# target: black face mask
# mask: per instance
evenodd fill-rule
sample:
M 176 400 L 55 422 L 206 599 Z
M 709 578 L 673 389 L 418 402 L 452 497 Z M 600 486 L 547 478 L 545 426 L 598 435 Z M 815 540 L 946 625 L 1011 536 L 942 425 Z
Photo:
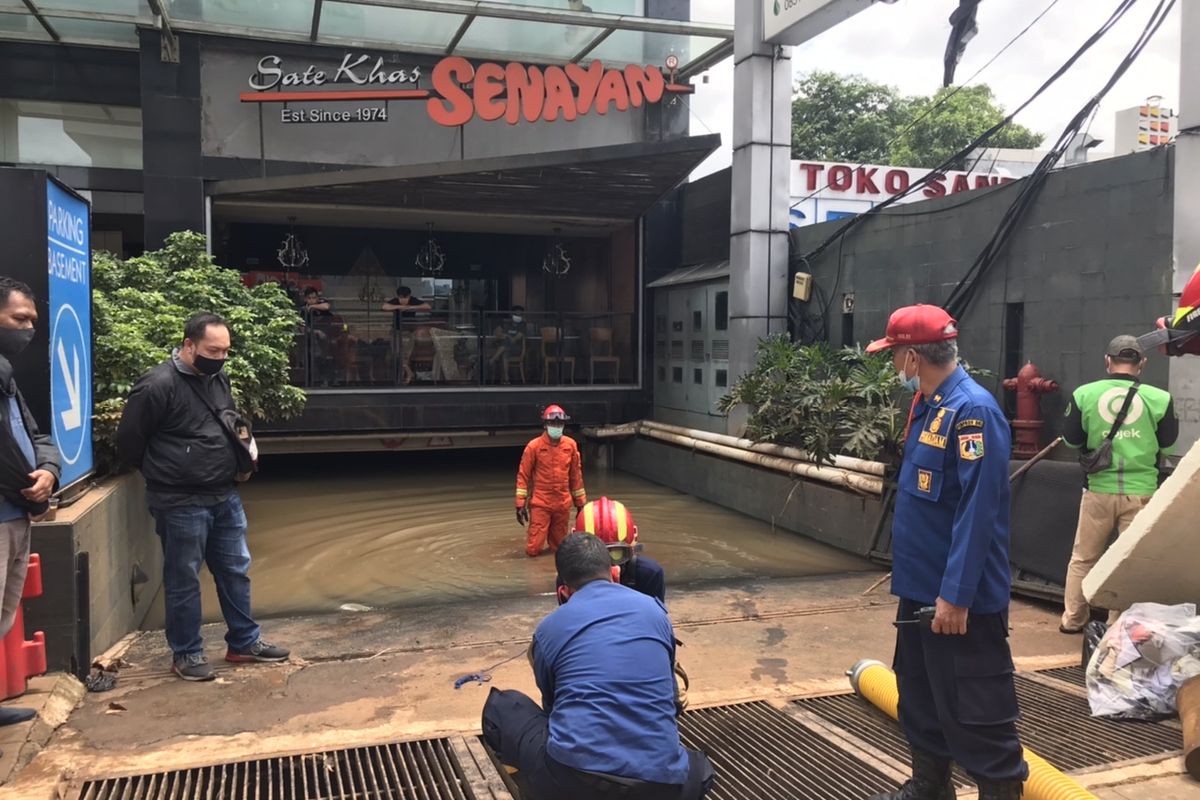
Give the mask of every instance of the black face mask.
M 27 348 L 36 334 L 35 328 L 13 329 L 0 327 L 0 355 L 9 358 L 14 358 Z
M 202 374 L 209 376 L 213 376 L 219 373 L 224 367 L 226 363 L 226 359 L 215 359 L 203 356 L 197 353 L 194 359 L 194 366 L 196 370 Z

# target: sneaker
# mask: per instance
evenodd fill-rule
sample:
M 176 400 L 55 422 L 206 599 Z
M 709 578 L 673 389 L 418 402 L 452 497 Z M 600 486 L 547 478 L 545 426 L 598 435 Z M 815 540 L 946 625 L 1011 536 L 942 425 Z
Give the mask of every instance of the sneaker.
M 171 670 L 182 679 L 190 681 L 207 681 L 216 678 L 206 657 L 202 654 L 191 654 L 174 659 Z
M 259 638 L 250 648 L 243 651 L 237 651 L 231 648 L 227 649 L 225 658 L 227 662 L 236 663 L 265 662 L 280 662 L 285 661 L 289 658 L 290 652 L 283 648 L 272 645 Z

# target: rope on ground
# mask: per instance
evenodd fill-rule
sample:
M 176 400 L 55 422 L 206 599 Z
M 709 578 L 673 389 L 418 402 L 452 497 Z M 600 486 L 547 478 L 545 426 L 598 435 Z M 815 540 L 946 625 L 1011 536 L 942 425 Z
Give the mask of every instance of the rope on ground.
M 525 654 L 524 649 L 510 657 L 477 672 L 467 674 L 460 677 L 454 681 L 454 687 L 456 690 L 469 683 L 475 683 L 482 685 L 491 680 L 493 671 L 502 666 L 515 660 Z

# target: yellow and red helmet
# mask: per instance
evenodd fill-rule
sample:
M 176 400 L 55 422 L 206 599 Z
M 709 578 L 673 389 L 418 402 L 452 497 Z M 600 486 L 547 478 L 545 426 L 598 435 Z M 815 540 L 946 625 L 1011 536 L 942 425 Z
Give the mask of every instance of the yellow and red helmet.
M 558 421 L 567 422 L 569 418 L 563 408 L 556 404 L 551 404 L 546 407 L 542 414 L 542 422 Z
M 591 533 L 603 541 L 608 549 L 614 564 L 624 564 L 631 560 L 636 550 L 638 531 L 631 514 L 623 504 L 606 497 L 602 497 L 597 500 L 587 503 L 578 513 L 574 528 L 575 532 L 586 532 Z

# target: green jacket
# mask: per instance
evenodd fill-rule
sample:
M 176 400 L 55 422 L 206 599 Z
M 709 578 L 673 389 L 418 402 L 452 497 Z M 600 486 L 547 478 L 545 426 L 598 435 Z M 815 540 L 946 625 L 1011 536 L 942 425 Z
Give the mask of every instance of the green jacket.
M 1125 421 L 1114 437 L 1111 466 L 1105 470 L 1085 477 L 1090 492 L 1151 497 L 1158 487 L 1158 459 L 1160 454 L 1169 452 L 1178 435 L 1178 424 L 1170 393 L 1152 386 L 1140 384 L 1130 405 Z M 1108 434 L 1134 379 L 1126 375 L 1112 375 L 1104 379 L 1083 385 L 1076 390 L 1067 406 L 1063 437 L 1065 443 L 1074 448 L 1096 449 Z

